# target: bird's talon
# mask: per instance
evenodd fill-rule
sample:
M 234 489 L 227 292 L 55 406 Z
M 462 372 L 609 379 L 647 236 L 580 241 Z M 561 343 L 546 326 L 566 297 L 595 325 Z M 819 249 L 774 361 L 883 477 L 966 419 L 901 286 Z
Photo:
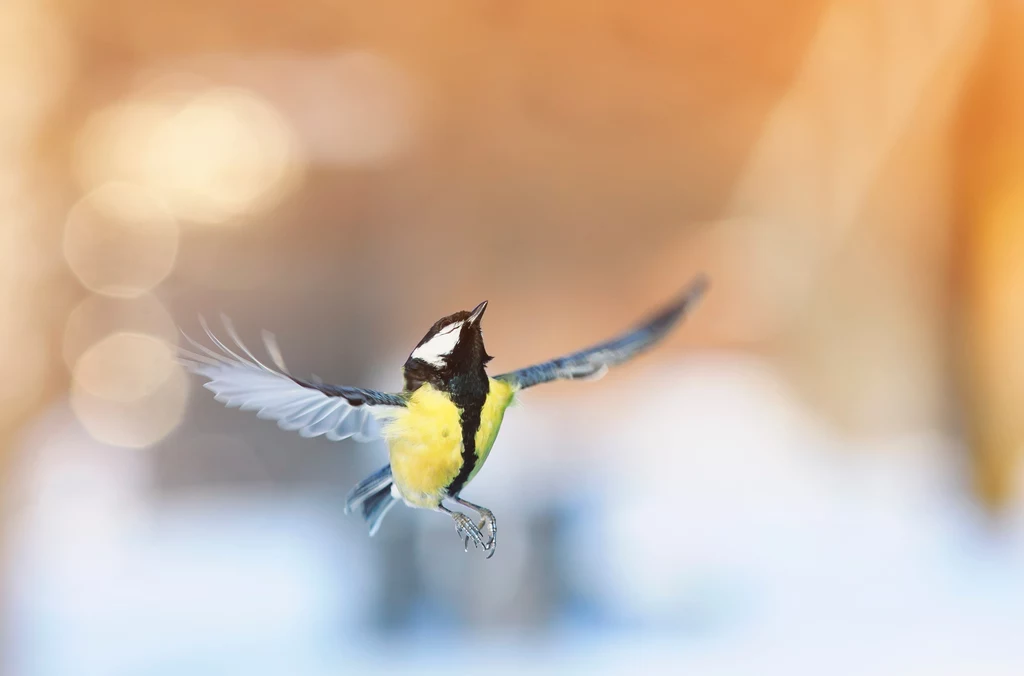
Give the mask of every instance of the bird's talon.
M 483 536 L 478 527 L 473 523 L 471 519 L 464 514 L 457 512 L 453 512 L 452 517 L 455 522 L 457 533 L 460 537 L 464 537 L 464 550 L 468 552 L 469 541 L 472 540 L 475 548 L 484 546 Z
M 493 557 L 496 547 L 497 524 L 493 512 L 460 499 L 456 498 L 456 501 L 478 512 L 482 518 L 476 523 L 465 514 L 460 512 L 453 512 L 447 509 L 443 510 L 451 516 L 455 522 L 457 534 L 463 539 L 464 551 L 468 552 L 469 544 L 472 539 L 474 548 L 480 548 L 487 554 L 486 559 Z M 484 535 L 485 528 L 488 532 Z
M 487 559 L 492 557 L 496 549 L 496 519 L 490 510 L 482 509 L 480 513 L 482 517 L 479 528 L 482 533 L 485 527 L 489 531 L 489 536 L 484 549 L 489 552 Z

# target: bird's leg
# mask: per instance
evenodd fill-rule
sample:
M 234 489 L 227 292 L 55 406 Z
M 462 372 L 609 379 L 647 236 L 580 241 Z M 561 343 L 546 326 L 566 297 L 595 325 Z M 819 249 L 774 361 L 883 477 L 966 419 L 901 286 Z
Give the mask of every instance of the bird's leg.
M 479 527 L 473 523 L 472 519 L 463 513 L 450 510 L 440 503 L 436 509 L 451 516 L 455 523 L 457 533 L 460 538 L 465 537 L 465 551 L 468 551 L 469 542 L 471 538 L 475 546 L 483 547 L 486 552 L 487 548 L 484 542 L 482 534 Z
M 479 513 L 482 518 L 478 526 L 478 530 L 482 533 L 486 527 L 490 532 L 489 538 L 483 545 L 484 550 L 489 552 L 487 558 L 491 558 L 496 550 L 496 537 L 497 533 L 496 518 L 492 511 L 456 496 L 452 498 L 456 503 L 473 510 Z

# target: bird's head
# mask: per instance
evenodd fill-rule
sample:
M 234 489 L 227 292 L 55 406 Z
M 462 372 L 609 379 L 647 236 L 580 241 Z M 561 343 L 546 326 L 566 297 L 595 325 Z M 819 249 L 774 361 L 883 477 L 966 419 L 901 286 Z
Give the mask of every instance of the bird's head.
M 407 375 L 410 371 L 422 374 L 419 380 L 448 380 L 453 376 L 481 371 L 491 358 L 485 351 L 480 322 L 488 303 L 484 301 L 470 311 L 461 311 L 445 317 L 435 323 L 412 351 L 405 365 Z

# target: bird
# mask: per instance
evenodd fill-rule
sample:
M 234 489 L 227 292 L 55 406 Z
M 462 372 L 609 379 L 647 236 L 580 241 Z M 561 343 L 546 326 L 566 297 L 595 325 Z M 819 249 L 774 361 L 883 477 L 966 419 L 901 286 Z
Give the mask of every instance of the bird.
M 259 418 L 276 421 L 278 426 L 309 438 L 323 435 L 332 442 L 350 438 L 362 442 L 384 439 L 390 462 L 357 484 L 346 497 L 345 512 L 359 511 L 374 536 L 389 511 L 399 500 L 411 507 L 448 514 L 466 551 L 471 543 L 492 558 L 497 546 L 497 521 L 493 512 L 462 497 L 462 492 L 483 467 L 488 458 L 508 408 L 522 390 L 555 380 L 592 380 L 644 352 L 663 339 L 678 322 L 693 309 L 708 288 L 708 277 L 699 274 L 668 302 L 624 333 L 588 348 L 535 365 L 491 377 L 486 370 L 492 358 L 485 350 L 481 322 L 489 303 L 485 300 L 469 311 L 460 311 L 438 319 L 411 351 L 403 366 L 404 386 L 401 392 L 385 392 L 357 387 L 327 384 L 318 378 L 301 379 L 290 374 L 274 335 L 264 330 L 262 336 L 270 364 L 256 357 L 244 344 L 231 320 L 220 316 L 231 345 L 217 337 L 202 317 L 199 322 L 213 346 L 208 346 L 182 333 L 193 349 L 179 348 L 178 360 L 188 370 L 206 380 L 203 384 L 225 406 L 256 412 Z M 460 510 L 476 513 L 477 520 Z

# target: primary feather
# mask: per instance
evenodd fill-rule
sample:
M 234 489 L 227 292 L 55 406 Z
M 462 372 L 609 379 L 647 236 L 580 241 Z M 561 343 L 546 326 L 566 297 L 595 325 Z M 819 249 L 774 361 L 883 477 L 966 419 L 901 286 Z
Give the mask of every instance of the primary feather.
M 207 379 L 203 386 L 212 391 L 216 399 L 229 407 L 255 411 L 260 418 L 274 420 L 283 429 L 296 431 L 303 437 L 327 436 L 332 442 L 350 438 L 364 442 L 380 438 L 378 419 L 387 418 L 397 409 L 405 406 L 405 399 L 400 395 L 353 387 L 309 382 L 295 378 L 288 373 L 272 336 L 264 334 L 266 346 L 276 368 L 265 365 L 243 344 L 228 319 L 223 317 L 225 329 L 242 355 L 223 343 L 203 322 L 203 327 L 216 349 L 212 349 L 184 336 L 199 351 L 180 350 L 179 361 L 192 372 Z
M 698 277 L 673 301 L 627 333 L 592 347 L 539 364 L 497 376 L 496 380 L 502 380 L 520 389 L 555 380 L 597 379 L 603 376 L 609 368 L 629 360 L 659 342 L 685 314 L 695 306 L 707 288 L 707 279 L 703 275 Z

